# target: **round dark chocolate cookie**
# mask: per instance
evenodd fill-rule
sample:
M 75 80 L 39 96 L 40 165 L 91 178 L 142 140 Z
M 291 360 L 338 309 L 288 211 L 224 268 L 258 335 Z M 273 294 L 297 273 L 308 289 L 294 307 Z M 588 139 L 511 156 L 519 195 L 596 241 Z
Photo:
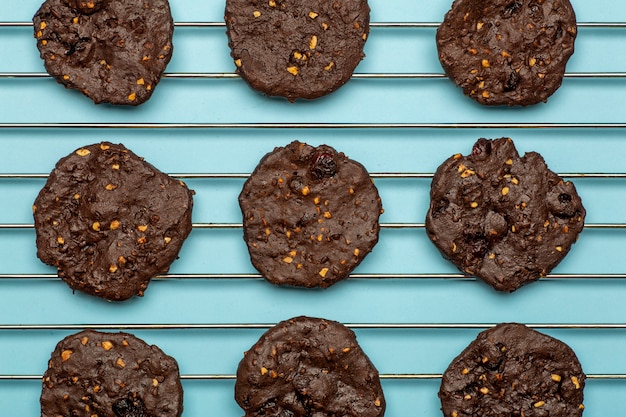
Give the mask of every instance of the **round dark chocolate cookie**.
M 133 335 L 125 333 L 106 333 L 90 330 L 86 330 L 65 338 L 58 343 L 48 364 L 48 368 L 44 374 L 40 400 L 42 417 L 77 416 L 122 417 L 180 417 L 183 409 L 183 392 L 177 362 L 156 346 L 147 344 Z
M 267 280 L 274 284 L 307 287 L 327 287 L 345 278 L 367 255 L 378 241 L 379 227 L 378 219 L 382 211 L 381 200 L 369 174 L 362 165 L 326 145 L 315 147 L 295 141 L 285 147 L 279 147 L 265 156 L 245 183 L 239 197 L 239 202 L 243 216 L 244 237 L 253 265 Z
M 561 341 L 517 323 L 503 323 L 480 333 L 476 339 L 453 360 L 443 375 L 439 396 L 444 417 L 497 417 L 501 416 L 552 417 L 580 417 L 583 412 L 583 391 L 586 379 L 577 357 L 570 347 Z
M 511 138 L 503 138 L 494 140 L 478 139 L 469 156 L 455 155 L 446 160 L 436 171 L 431 185 L 430 204 L 426 220 L 427 234 L 443 255 L 465 273 L 479 277 L 497 290 L 510 292 L 549 273 L 566 255 L 582 230 L 586 213 L 573 183 L 565 181 L 549 169 L 541 156 L 533 151 L 520 157 Z
M 169 177 L 121 145 L 104 142 L 81 148 L 59 161 L 36 198 L 33 208 L 36 234 L 37 255 L 43 262 L 57 267 L 59 276 L 73 289 L 111 300 L 124 300 L 136 295 L 142 295 L 154 275 L 167 272 L 171 263 L 176 259 L 184 241 L 191 230 L 192 192 L 182 182 Z
M 333 92 L 349 80 L 354 70 L 364 56 L 363 50 L 369 31 L 369 8 L 367 0 L 346 0 L 338 1 L 316 0 L 251 0 L 226 0 L 225 18 L 231 53 L 237 68 L 237 73 L 255 89 L 271 96 L 282 96 L 293 102 L 296 98 L 313 99 Z
M 129 105 L 139 105 L 150 98 L 171 57 L 172 51 L 173 22 L 168 0 L 45 0 L 33 19 L 35 36 L 40 54 L 48 73 L 66 87 L 80 91 L 97 103 L 105 103 Z
M 379 417 L 384 415 L 385 401 L 377 370 L 358 344 L 354 332 L 339 323 L 328 320 L 301 316 L 279 323 L 267 331 L 245 355 L 238 367 L 235 388 L 235 399 L 245 412 L 245 417 L 278 416 L 304 417 L 311 416 L 322 417 L 326 416 Z
M 480 0 L 455 0 L 437 31 L 436 40 L 440 61 L 448 77 L 464 90 L 464 94 L 485 105 L 530 105 L 546 101 L 561 85 L 567 61 L 573 53 L 577 30 L 575 14 L 569 0 L 495 0 L 487 2 Z

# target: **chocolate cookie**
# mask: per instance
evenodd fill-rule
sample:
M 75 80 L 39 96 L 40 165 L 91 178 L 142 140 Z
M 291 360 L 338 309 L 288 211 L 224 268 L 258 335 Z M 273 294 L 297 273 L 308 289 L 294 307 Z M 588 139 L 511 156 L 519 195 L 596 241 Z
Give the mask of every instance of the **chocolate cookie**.
M 149 99 L 170 60 L 172 52 L 173 21 L 167 0 L 46 0 L 33 18 L 34 30 L 38 48 L 48 73 L 66 87 L 78 90 L 97 103 L 103 102 L 115 104 L 138 105 Z
M 78 416 L 122 417 L 180 417 L 183 409 L 183 392 L 177 362 L 156 346 L 151 346 L 131 334 L 123 333 L 106 333 L 86 330 L 65 338 L 56 345 L 43 378 L 41 398 L 41 417 Z
M 384 416 L 385 402 L 377 371 L 357 342 L 355 334 L 340 323 L 317 318 L 297 317 L 278 324 L 267 331 L 245 355 L 238 367 L 235 388 L 235 400 L 244 409 L 246 417 L 266 416 L 317 417 L 346 416 L 375 417 Z
M 191 230 L 192 192 L 180 181 L 172 179 L 121 145 L 104 142 L 81 148 L 59 161 L 38 195 L 33 206 L 38 256 L 43 262 L 57 267 L 59 275 L 71 288 L 111 300 L 124 300 L 136 295 L 142 295 L 152 276 L 167 272 L 171 263 L 176 259 L 183 242 Z
M 495 0 L 487 2 L 480 0 L 455 0 L 437 31 L 436 40 L 440 61 L 448 77 L 464 90 L 464 94 L 485 105 L 531 105 L 547 100 L 561 85 L 567 61 L 573 53 L 577 30 L 575 14 L 569 0 Z
M 485 417 L 516 416 L 537 417 L 541 416 L 562 417 L 581 417 L 583 410 L 583 391 L 585 383 L 585 375 L 575 354 L 570 347 L 561 341 L 516 323 L 503 323 L 481 333 L 460 355 L 455 358 L 444 373 L 439 393 L 444 417 Z
M 455 155 L 446 160 L 437 170 L 432 181 L 430 196 L 431 200 L 426 220 L 426 228 L 429 237 L 445 257 L 465 273 L 477 276 L 498 290 L 510 292 L 549 273 L 566 255 L 582 230 L 586 213 L 573 183 L 565 181 L 549 169 L 541 156 L 533 151 L 520 158 L 511 138 L 502 138 L 494 140 L 478 139 L 469 156 Z
M 369 7 L 366 0 L 329 1 L 325 0 L 272 0 L 266 1 L 226 0 L 225 18 L 231 53 L 237 68 L 237 73 L 255 89 L 271 96 L 282 96 L 293 102 L 296 98 L 313 99 L 333 92 L 349 80 L 355 68 L 364 57 L 363 49 L 369 32 Z
M 244 238 L 248 248 L 253 265 L 269 281 L 275 284 L 308 287 L 327 287 L 345 278 L 364 258 L 378 241 L 379 225 L 378 220 L 382 210 L 381 201 L 376 188 L 364 167 L 326 145 L 315 147 L 295 141 L 285 147 L 279 147 L 265 156 L 245 183 L 239 197 L 239 202 L 243 215 Z

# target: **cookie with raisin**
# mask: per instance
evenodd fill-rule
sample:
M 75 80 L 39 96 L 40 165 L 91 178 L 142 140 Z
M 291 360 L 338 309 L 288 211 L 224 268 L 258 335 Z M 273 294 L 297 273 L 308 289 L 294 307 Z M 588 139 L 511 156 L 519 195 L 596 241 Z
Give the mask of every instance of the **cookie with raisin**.
M 544 102 L 561 86 L 567 62 L 573 53 L 577 29 L 575 13 L 569 0 L 497 0 L 486 2 L 482 0 L 455 0 L 437 31 L 436 40 L 440 62 L 447 76 L 463 89 L 464 94 L 484 105 L 526 106 Z
M 481 138 L 474 145 L 470 155 L 457 154 L 447 159 L 437 170 L 431 183 L 430 204 L 426 219 L 426 229 L 429 237 L 443 255 L 464 273 L 478 277 L 499 291 L 511 292 L 526 284 L 545 276 L 565 257 L 583 229 L 586 212 L 574 184 L 563 179 L 549 169 L 542 156 L 532 151 L 520 157 L 511 138 L 490 140 Z
M 346 278 L 374 247 L 378 240 L 379 230 L 379 218 L 382 212 L 382 204 L 376 187 L 364 166 L 331 147 L 326 145 L 315 147 L 295 141 L 284 147 L 278 147 L 263 157 L 258 165 L 245 183 L 239 196 L 239 202 L 243 217 L 244 236 L 253 266 L 272 284 L 306 287 L 327 287 Z
M 119 301 L 143 295 L 152 277 L 167 272 L 192 228 L 191 220 L 193 193 L 183 182 L 169 177 L 122 145 L 103 142 L 80 148 L 60 160 L 50 174 L 45 185 L 40 191 L 33 205 L 36 236 L 37 255 L 44 263 L 57 267 L 59 277 L 73 289 L 110 300 Z
M 515 416 L 538 417 L 542 416 L 569 417 L 580 417 L 585 409 L 583 405 L 585 378 L 581 365 L 574 351 L 562 341 L 517 323 L 502 323 L 479 334 L 450 364 L 444 373 L 438 395 L 442 405 L 444 417 L 482 417 Z
M 140 105 L 151 97 L 172 55 L 172 39 L 174 25 L 168 0 L 45 0 L 33 18 L 34 32 L 40 54 L 47 72 L 61 84 L 68 88 L 77 90 L 89 97 L 96 103 L 109 103 L 119 105 Z
M 338 416 L 383 417 L 386 405 L 378 372 L 358 343 L 354 332 L 338 322 L 317 318 L 299 316 L 279 323 L 267 331 L 251 348 L 238 365 L 235 389 L 235 398 L 247 417 L 276 416 L 304 417 L 309 416 L 329 417 Z
M 183 391 L 180 379 L 178 364 L 174 358 L 165 354 L 158 346 L 150 345 L 130 333 L 113 333 L 85 330 L 66 337 L 57 344 L 48 363 L 48 368 L 43 375 L 42 388 L 40 399 L 42 417 L 74 416 L 129 417 L 179 417 L 183 410 Z
M 292 101 L 299 99 L 315 99 L 335 91 L 350 79 L 356 67 L 364 57 L 363 51 L 369 31 L 369 8 L 367 0 L 328 1 L 324 0 L 272 0 L 268 1 L 226 0 L 225 19 L 231 55 L 236 65 L 236 71 L 252 88 L 270 96 L 280 96 Z

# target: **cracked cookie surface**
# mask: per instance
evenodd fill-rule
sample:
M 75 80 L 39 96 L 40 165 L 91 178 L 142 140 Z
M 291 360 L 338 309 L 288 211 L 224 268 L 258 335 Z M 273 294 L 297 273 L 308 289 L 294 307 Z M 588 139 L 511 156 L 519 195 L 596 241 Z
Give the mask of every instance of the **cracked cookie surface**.
M 382 211 L 382 204 L 377 190 L 365 167 L 327 145 L 315 147 L 295 141 L 284 147 L 279 147 L 264 156 L 244 185 L 238 198 L 243 217 L 244 236 L 253 266 L 272 284 L 306 287 L 327 287 L 345 278 L 371 251 L 377 242 L 380 228 L 378 221 Z
M 300 316 L 279 323 L 270 329 L 251 347 L 238 366 L 235 390 L 235 400 L 245 411 L 246 417 L 281 416 L 304 417 L 308 416 L 325 417 L 339 416 L 362 417 L 380 417 L 384 415 L 385 401 L 377 370 L 358 344 L 354 332 L 338 322 L 317 318 Z
M 426 229 L 429 237 L 443 255 L 464 273 L 477 276 L 497 290 L 510 292 L 549 273 L 566 255 L 582 230 L 586 213 L 574 184 L 564 180 L 548 169 L 544 160 L 538 153 L 530 152 L 520 157 L 512 140 L 507 137 L 494 140 L 480 139 L 474 144 L 471 155 L 457 154 L 449 158 L 437 169 L 431 185 L 430 204 L 426 219 Z
M 58 267 L 58 275 L 73 289 L 110 300 L 119 301 L 143 294 L 153 276 L 167 272 L 171 263 L 176 259 L 184 241 L 191 231 L 191 215 L 193 203 L 193 193 L 185 184 L 166 175 L 120 144 L 103 142 L 80 148 L 60 160 L 36 198 L 33 207 L 36 233 L 37 255 L 44 263 Z
M 42 417 L 75 416 L 124 417 L 178 417 L 182 414 L 183 404 L 183 393 L 177 362 L 156 346 L 148 344 L 131 334 L 119 332 L 113 333 L 85 330 L 69 336 L 59 342 L 53 351 L 43 378 L 40 400 Z
M 437 31 L 436 39 L 440 62 L 448 77 L 463 89 L 464 94 L 484 105 L 526 106 L 546 101 L 561 85 L 567 61 L 573 53 L 577 30 L 575 14 L 569 0 L 497 0 L 486 2 L 482 0 L 455 0 Z
M 226 0 L 225 16 L 228 38 L 237 73 L 254 89 L 271 96 L 282 96 L 293 102 L 298 98 L 314 99 L 331 93 L 346 83 L 364 56 L 363 49 L 369 33 L 369 7 L 366 0 L 346 0 L 338 1 L 316 0 L 272 0 L 268 1 Z
M 108 103 L 122 105 L 140 105 L 151 97 L 172 55 L 173 22 L 168 0 L 102 0 L 98 1 L 66 0 L 46 0 L 33 18 L 34 32 L 40 54 L 48 73 L 67 88 L 78 90 L 97 103 Z
M 585 378 L 580 362 L 571 348 L 561 341 L 517 323 L 502 323 L 479 334 L 451 363 L 444 373 L 439 392 L 444 417 L 495 417 L 499 416 L 554 417 L 580 417 L 584 411 L 583 394 Z

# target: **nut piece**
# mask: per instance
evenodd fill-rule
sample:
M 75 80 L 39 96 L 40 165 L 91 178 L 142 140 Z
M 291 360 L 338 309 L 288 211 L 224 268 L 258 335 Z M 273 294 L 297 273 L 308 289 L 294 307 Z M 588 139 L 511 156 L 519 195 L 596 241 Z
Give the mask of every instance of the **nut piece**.
M 70 358 L 73 353 L 73 351 L 68 349 L 69 350 L 64 350 L 61 354 L 62 361 L 66 361 L 70 359 Z

